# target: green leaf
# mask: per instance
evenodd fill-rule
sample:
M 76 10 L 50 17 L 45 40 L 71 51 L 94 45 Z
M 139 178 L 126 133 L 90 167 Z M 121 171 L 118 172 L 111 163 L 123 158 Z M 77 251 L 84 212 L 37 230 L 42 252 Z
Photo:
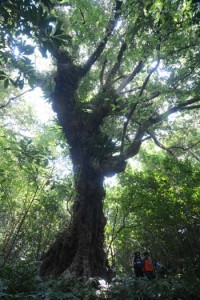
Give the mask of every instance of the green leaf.
M 0 80 L 6 80 L 4 79 L 8 77 L 7 76 L 1 69 L 0 72 Z
M 4 88 L 7 89 L 9 84 L 9 79 L 7 77 L 4 81 Z

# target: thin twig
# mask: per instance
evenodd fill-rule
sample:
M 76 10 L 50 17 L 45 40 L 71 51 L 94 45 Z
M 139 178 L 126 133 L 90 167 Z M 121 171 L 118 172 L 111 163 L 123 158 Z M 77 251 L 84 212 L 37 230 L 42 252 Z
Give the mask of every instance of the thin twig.
M 162 149 L 167 151 L 173 156 L 174 156 L 173 152 L 168 148 L 161 143 L 157 138 L 152 130 L 149 130 L 147 131 L 154 141 L 157 146 Z
M 183 147 L 179 146 L 172 146 L 168 148 L 170 149 L 181 149 L 185 151 L 187 151 L 191 149 L 192 148 L 193 148 L 199 144 L 200 144 L 200 141 L 196 142 L 197 143 L 190 145 L 192 146 L 185 147 L 181 146 Z
M 13 101 L 27 93 L 33 91 L 33 88 L 32 88 L 28 90 L 27 90 L 20 94 L 16 96 L 9 99 L 6 104 L 1 105 L 0 108 L 1 109 L 6 107 Z

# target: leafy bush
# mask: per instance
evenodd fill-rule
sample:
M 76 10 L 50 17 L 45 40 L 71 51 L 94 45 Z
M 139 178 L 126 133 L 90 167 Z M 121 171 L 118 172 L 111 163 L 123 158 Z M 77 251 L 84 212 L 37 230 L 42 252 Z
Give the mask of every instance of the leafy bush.
M 36 273 L 37 275 L 37 269 L 34 263 L 30 262 L 31 263 L 28 263 L 24 261 L 17 262 L 17 263 L 10 265 L 12 264 L 7 264 L 3 269 L 1 273 L 2 279 L 7 288 L 8 291 L 13 294 L 22 293 L 20 292 L 27 293 L 35 290 L 37 283 L 37 278 Z
M 120 299 L 133 300 L 169 300 L 196 300 L 200 299 L 199 295 L 200 285 L 200 277 L 195 276 L 191 276 L 188 274 L 186 275 L 169 277 L 165 278 L 158 278 L 153 281 L 149 281 L 144 278 L 137 280 L 126 276 L 122 278 L 111 284 L 107 292 L 107 298 L 104 299 L 122 300 Z
M 185 274 L 178 274 L 164 278 L 157 278 L 152 281 L 148 281 L 145 277 L 137 280 L 134 277 L 126 275 L 114 278 L 110 284 L 105 283 L 101 284 L 100 278 L 90 278 L 89 280 L 85 278 L 75 278 L 62 276 L 45 282 L 41 280 L 37 273 L 37 269 L 34 263 L 30 263 L 22 261 L 24 262 L 19 262 L 14 265 L 8 265 L 1 271 L 0 286 L 0 299 L 5 300 L 19 299 L 20 300 L 40 300 L 44 299 L 53 300 L 101 300 L 105 299 L 110 300 L 191 300 L 200 300 L 199 294 L 200 286 L 200 276 L 198 268 L 192 268 Z

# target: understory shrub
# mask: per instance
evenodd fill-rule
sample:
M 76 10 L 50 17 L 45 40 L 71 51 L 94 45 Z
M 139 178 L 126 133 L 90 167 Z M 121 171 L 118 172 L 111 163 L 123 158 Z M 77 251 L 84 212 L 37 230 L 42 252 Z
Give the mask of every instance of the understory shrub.
M 1 270 L 0 281 L 0 299 L 5 300 L 19 299 L 20 300 L 101 300 L 105 299 L 110 300 L 200 300 L 199 292 L 200 288 L 200 270 L 194 268 L 183 274 L 178 274 L 164 278 L 157 278 L 152 281 L 148 281 L 145 277 L 137 280 L 131 275 L 118 276 L 109 284 L 98 278 L 73 278 L 69 276 L 63 276 L 44 282 L 38 275 L 36 264 L 24 262 L 21 262 L 13 265 L 8 265 Z

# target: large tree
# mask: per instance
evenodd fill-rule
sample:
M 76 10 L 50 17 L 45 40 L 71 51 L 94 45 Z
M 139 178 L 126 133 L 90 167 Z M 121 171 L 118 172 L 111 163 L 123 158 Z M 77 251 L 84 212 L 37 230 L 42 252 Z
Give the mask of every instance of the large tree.
M 9 82 L 19 86 L 27 77 L 32 84 L 34 71 L 27 72 L 27 66 L 31 62 L 25 57 L 33 52 L 24 35 L 35 41 L 44 56 L 50 52 L 57 66 L 52 101 L 53 109 L 57 114 L 58 121 L 62 128 L 68 144 L 73 165 L 76 196 L 74 197 L 73 220 L 67 232 L 63 232 L 44 256 L 41 271 L 42 275 L 58 275 L 67 270 L 75 276 L 101 276 L 106 274 L 106 256 L 104 250 L 104 229 L 106 222 L 103 212 L 103 201 L 105 194 L 103 184 L 105 176 L 110 176 L 124 171 L 127 159 L 136 156 L 146 139 L 153 139 L 157 145 L 173 153 L 177 147 L 184 149 L 197 146 L 197 141 L 189 134 L 191 127 L 191 120 L 194 119 L 200 106 L 199 85 L 199 49 L 198 7 L 189 0 L 148 1 L 112 0 L 32 1 L 4 1 L 1 21 L 4 34 L 1 38 L 1 48 L 17 46 L 23 56 L 14 57 L 9 51 L 1 53 L 0 62 L 14 62 L 20 73 L 15 80 L 8 78 L 4 69 L 0 75 L 6 87 Z M 166 138 L 181 127 L 184 131 L 184 135 L 177 145 L 173 144 L 173 139 Z M 182 120 L 187 112 L 184 127 L 177 122 L 177 116 Z M 165 146 L 162 141 L 166 141 Z

